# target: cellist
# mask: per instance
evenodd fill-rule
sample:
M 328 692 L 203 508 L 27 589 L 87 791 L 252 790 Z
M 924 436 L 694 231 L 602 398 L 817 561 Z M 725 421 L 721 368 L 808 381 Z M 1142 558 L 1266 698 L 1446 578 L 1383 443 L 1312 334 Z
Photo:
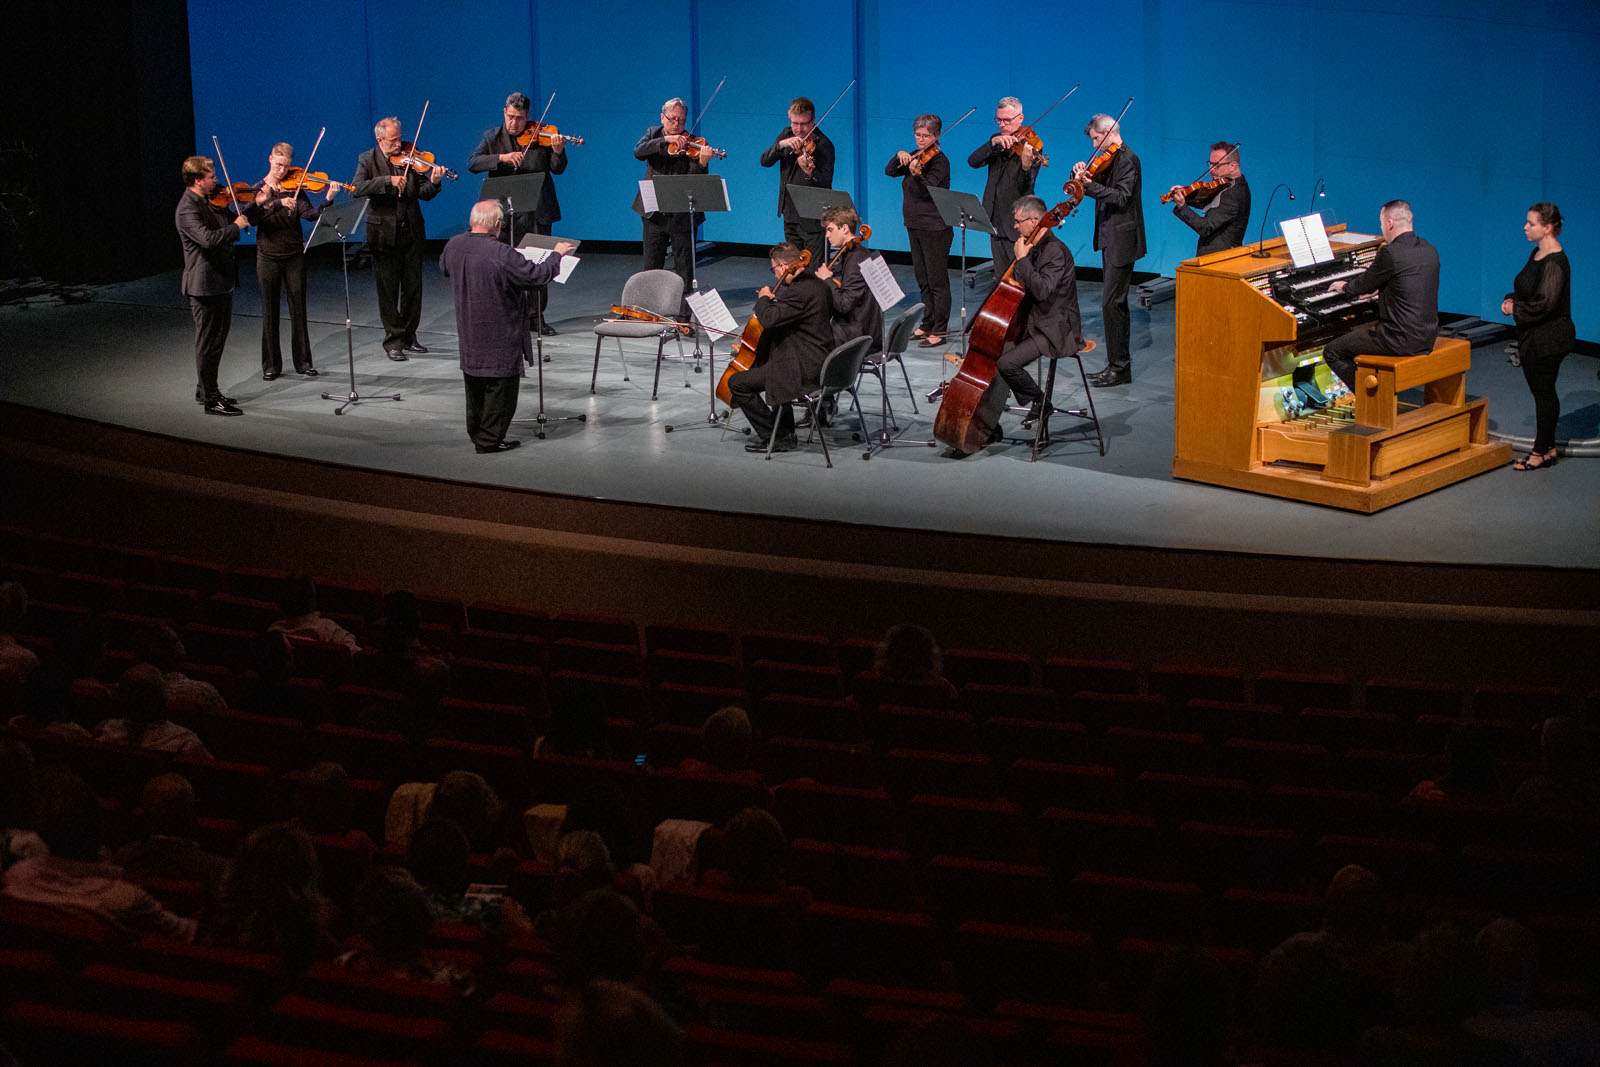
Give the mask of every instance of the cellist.
M 775 283 L 759 289 L 753 316 L 762 326 L 761 346 L 768 356 L 760 365 L 733 374 L 728 381 L 733 405 L 743 410 L 756 436 L 744 448 L 751 452 L 766 452 L 776 418 L 780 433 L 773 451 L 786 451 L 796 445 L 791 403 L 799 399 L 807 384 L 815 384 L 832 345 L 830 284 L 797 269 L 802 263 L 801 250 L 786 242 L 773 247 L 768 255 Z M 769 405 L 778 406 L 776 414 Z
M 1010 249 L 1014 260 L 1012 280 L 1025 291 L 1016 315 L 1021 319 L 1015 341 L 1008 343 L 996 361 L 997 373 L 981 399 L 977 414 L 979 423 L 993 427 L 989 444 L 1003 439 L 998 420 L 1005 409 L 1008 388 L 1019 406 L 1028 407 L 1022 426 L 1029 429 L 1040 416 L 1044 394 L 1027 367 L 1044 355 L 1063 355 L 1075 352 L 1083 345 L 1074 258 L 1069 250 L 1042 221 L 1048 212 L 1044 200 L 1028 194 L 1015 200 L 1009 214 L 1018 234 Z

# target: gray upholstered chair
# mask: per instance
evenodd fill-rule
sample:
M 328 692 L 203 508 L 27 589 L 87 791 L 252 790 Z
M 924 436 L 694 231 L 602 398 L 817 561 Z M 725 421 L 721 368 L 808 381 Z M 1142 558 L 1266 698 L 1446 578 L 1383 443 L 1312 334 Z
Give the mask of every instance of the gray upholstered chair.
M 591 381 L 591 395 L 596 391 L 600 354 L 603 341 L 608 337 L 616 340 L 618 353 L 623 365 L 624 381 L 631 381 L 622 344 L 624 338 L 654 338 L 658 340 L 654 380 L 651 399 L 657 399 L 665 342 L 669 339 L 677 339 L 679 358 L 683 358 L 682 342 L 684 333 L 674 318 L 680 311 L 683 295 L 683 281 L 676 273 L 662 269 L 635 272 L 625 284 L 618 305 L 661 316 L 666 322 L 618 318 L 602 320 L 593 327 L 597 339 Z

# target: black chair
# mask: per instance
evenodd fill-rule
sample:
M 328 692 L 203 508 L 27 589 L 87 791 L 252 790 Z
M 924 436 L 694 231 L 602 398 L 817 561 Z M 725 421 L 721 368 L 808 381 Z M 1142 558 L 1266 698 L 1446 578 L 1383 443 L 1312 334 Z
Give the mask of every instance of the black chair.
M 914 415 L 918 410 L 903 356 L 909 344 L 914 326 L 921 321 L 924 305 L 919 303 L 904 311 L 889 330 L 887 342 L 883 351 L 872 355 L 863 363 L 863 373 L 870 373 L 877 379 L 882 397 L 882 415 L 879 431 L 871 437 L 872 447 L 865 458 L 870 458 L 872 452 L 892 447 L 896 444 L 914 444 L 932 447 L 937 446 L 937 441 L 896 442 L 895 437 L 899 430 L 888 396 L 887 379 L 889 364 L 899 364 L 910 397 Z
M 823 402 L 826 398 L 844 393 L 851 395 L 859 426 L 859 439 L 865 441 L 868 435 L 865 423 L 856 394 L 856 385 L 861 375 L 864 360 L 873 340 L 869 335 L 853 339 L 835 348 L 827 357 L 819 374 L 819 381 L 793 403 L 804 403 L 810 415 L 811 427 L 806 439 L 807 444 L 815 437 L 821 441 L 827 467 L 832 467 L 826 436 L 817 432 Z M 766 456 L 770 461 L 778 437 L 781 420 L 775 418 Z M 870 458 L 871 451 L 864 453 L 864 458 Z
M 1105 442 L 1095 410 L 1087 376 L 1082 363 L 1082 354 L 1096 349 L 1096 342 L 1086 338 L 1082 348 L 1072 353 L 1044 356 L 1049 362 L 1041 405 L 1041 413 L 1034 425 L 1030 461 L 1036 461 L 1052 444 L 1070 440 L 1086 440 L 1091 426 L 1101 456 L 1105 455 Z M 1058 361 L 1068 358 L 1074 359 L 1077 364 L 1088 405 L 1087 409 L 1068 409 L 1054 406 L 1053 389 L 1056 379 Z M 1088 425 L 1077 425 L 1070 429 L 1052 432 L 1050 426 L 1051 415 L 1067 415 Z

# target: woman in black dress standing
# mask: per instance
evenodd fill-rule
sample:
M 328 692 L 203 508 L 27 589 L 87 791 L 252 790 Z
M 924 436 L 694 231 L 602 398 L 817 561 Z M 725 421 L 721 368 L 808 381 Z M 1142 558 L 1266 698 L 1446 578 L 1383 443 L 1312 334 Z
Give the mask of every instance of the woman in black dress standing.
M 1524 227 L 1525 236 L 1536 246 L 1515 279 L 1513 289 L 1502 302 L 1501 311 L 1515 320 L 1521 366 L 1534 400 L 1536 428 L 1531 452 L 1512 466 L 1519 471 L 1542 469 L 1556 464 L 1555 431 L 1560 409 L 1556 382 L 1562 360 L 1575 343 L 1575 329 L 1570 312 L 1570 266 L 1558 238 L 1562 228 L 1562 216 L 1554 203 L 1540 202 L 1529 208 Z
M 919 347 L 935 347 L 943 344 L 951 306 L 948 259 L 953 230 L 945 225 L 928 191 L 929 187 L 950 188 L 950 162 L 937 146 L 943 123 L 937 114 L 923 114 L 914 119 L 913 130 L 918 152 L 899 151 L 886 165 L 885 174 L 891 177 L 903 177 L 903 218 L 908 234 L 914 270 L 924 308 L 922 322 L 912 335 L 920 338 Z M 931 145 L 934 151 L 924 164 L 921 159 Z

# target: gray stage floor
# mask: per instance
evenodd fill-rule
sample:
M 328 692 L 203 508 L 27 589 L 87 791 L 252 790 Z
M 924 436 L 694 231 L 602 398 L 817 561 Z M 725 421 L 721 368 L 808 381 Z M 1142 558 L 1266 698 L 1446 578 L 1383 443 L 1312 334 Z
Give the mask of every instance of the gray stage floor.
M 1133 312 L 1134 385 L 1094 392 L 1109 450 L 1099 457 L 1092 442 L 1061 445 L 1036 464 L 1022 445 L 997 446 L 961 461 L 944 458 L 944 448 L 895 447 L 862 462 L 863 448 L 836 425 L 833 470 L 815 445 L 768 461 L 742 451 L 746 437 L 705 427 L 711 376 L 674 361 L 663 366 L 659 401 L 650 398 L 654 343 L 628 342 L 628 381 L 612 342 L 601 353 L 598 392 L 589 394 L 596 319 L 604 315 L 638 261 L 632 256 L 590 255 L 550 300 L 550 319 L 561 333 L 545 342 L 545 406 L 551 415 L 586 414 L 587 422 L 552 422 L 548 438 L 534 441 L 531 423 L 514 427 L 525 447 L 502 455 L 477 456 L 464 435 L 453 309 L 434 259 L 427 262 L 421 339 L 432 352 L 398 364 L 383 357 L 369 270 L 350 274 L 356 385 L 362 396 L 402 393 L 403 402 L 365 401 L 338 417 L 319 393 L 349 389 L 342 279 L 329 249 L 315 254 L 310 279 L 313 348 L 322 377 L 260 380 L 259 300 L 251 258 L 245 257 L 221 382 L 248 412 L 242 419 L 208 418 L 193 402 L 192 325 L 174 273 L 90 290 L 89 302 L 0 305 L 0 394 L 5 400 L 138 429 L 249 449 L 434 477 L 699 509 L 805 516 L 849 523 L 1079 542 L 1403 561 L 1594 568 L 1600 561 L 1600 462 L 1569 457 L 1548 473 L 1495 471 L 1370 516 L 1175 480 L 1170 474 L 1173 440 L 1174 304 Z M 1468 391 L 1490 396 L 1493 429 L 1512 435 L 1532 434 L 1532 407 L 1520 375 L 1497 344 L 1476 349 Z M 938 351 L 913 348 L 907 358 L 918 414 L 896 372 L 890 394 L 905 443 L 930 438 L 934 411 L 923 399 L 946 367 Z M 1600 410 L 1594 360 L 1573 356 L 1562 371 L 1563 437 L 1593 437 Z M 746 315 L 766 272 L 761 260 L 728 257 L 702 264 L 700 282 L 717 288 L 737 317 Z M 1100 338 L 1097 284 L 1080 286 L 1086 336 Z M 539 405 L 533 376 L 525 380 L 518 418 L 532 418 Z M 879 393 L 868 383 L 862 391 L 870 428 L 878 428 Z M 916 299 L 909 267 L 896 266 L 899 283 Z M 1080 407 L 1082 387 L 1072 374 L 1066 399 Z

